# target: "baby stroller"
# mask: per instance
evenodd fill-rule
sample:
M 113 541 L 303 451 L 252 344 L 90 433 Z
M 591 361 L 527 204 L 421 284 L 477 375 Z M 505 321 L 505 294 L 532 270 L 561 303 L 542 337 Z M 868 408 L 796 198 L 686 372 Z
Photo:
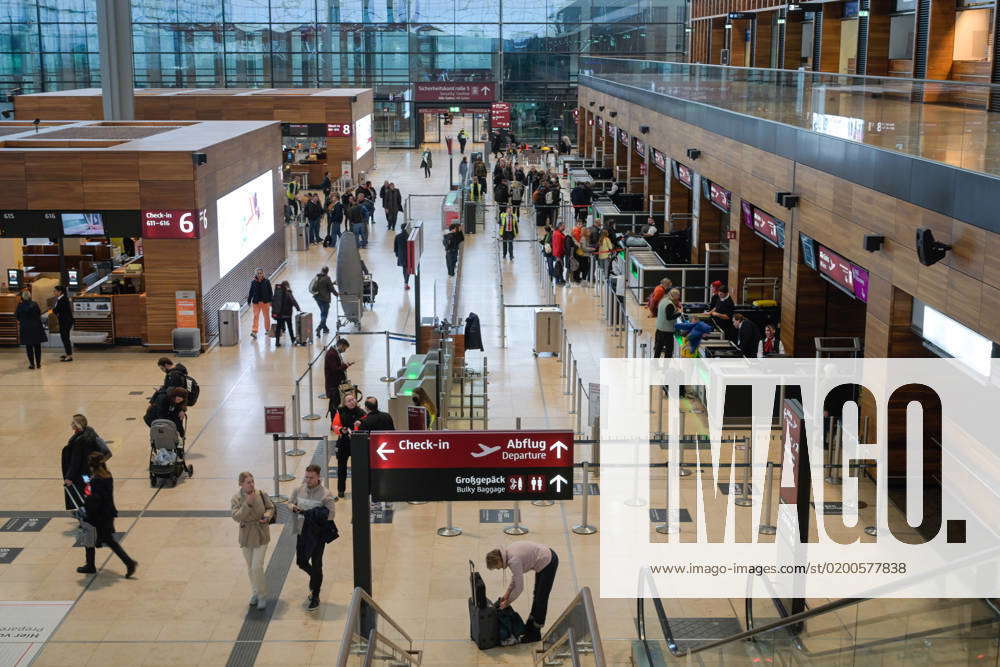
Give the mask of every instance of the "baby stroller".
M 176 486 L 178 480 L 185 471 L 190 479 L 193 475 L 193 466 L 187 465 L 184 458 L 184 444 L 173 421 L 165 419 L 157 419 L 152 422 L 150 429 L 150 440 L 151 448 L 149 468 L 150 487 L 162 486 L 163 482 L 170 481 L 171 488 Z

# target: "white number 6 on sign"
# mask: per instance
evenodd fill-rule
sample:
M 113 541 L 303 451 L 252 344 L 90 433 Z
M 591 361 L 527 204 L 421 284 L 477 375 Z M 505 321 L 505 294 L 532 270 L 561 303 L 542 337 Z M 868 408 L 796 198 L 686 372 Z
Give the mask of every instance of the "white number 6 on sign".
M 179 228 L 182 233 L 188 234 L 194 231 L 194 223 L 192 220 L 192 212 L 184 212 L 179 219 Z

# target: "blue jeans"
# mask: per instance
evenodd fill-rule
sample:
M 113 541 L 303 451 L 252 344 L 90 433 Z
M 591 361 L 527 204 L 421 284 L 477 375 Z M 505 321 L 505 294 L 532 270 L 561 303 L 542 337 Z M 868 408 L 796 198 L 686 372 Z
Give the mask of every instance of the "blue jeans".
M 323 300 L 315 296 L 315 300 L 319 308 L 320 314 L 320 319 L 317 327 L 317 331 L 321 329 L 327 330 L 327 321 L 328 313 L 330 308 L 331 302 Z
M 450 276 L 454 276 L 457 264 L 458 258 L 458 250 L 446 250 L 446 262 L 448 274 Z
M 368 229 L 366 223 L 357 223 L 352 225 L 352 231 L 356 237 L 358 247 L 364 247 L 367 245 Z
M 320 234 L 320 218 L 309 220 L 308 225 L 309 234 L 308 235 L 308 243 L 318 243 L 322 241 Z

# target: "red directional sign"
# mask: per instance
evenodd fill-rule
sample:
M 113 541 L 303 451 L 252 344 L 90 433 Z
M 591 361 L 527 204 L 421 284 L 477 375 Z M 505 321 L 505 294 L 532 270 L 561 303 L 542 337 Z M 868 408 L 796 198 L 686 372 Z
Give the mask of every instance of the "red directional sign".
M 510 104 L 505 102 L 496 102 L 491 105 L 490 116 L 490 125 L 494 128 L 510 128 L 511 124 L 510 113 Z
M 369 456 L 372 475 L 372 496 L 377 501 L 430 500 L 572 499 L 573 461 L 573 433 L 565 431 L 394 431 L 371 434 Z

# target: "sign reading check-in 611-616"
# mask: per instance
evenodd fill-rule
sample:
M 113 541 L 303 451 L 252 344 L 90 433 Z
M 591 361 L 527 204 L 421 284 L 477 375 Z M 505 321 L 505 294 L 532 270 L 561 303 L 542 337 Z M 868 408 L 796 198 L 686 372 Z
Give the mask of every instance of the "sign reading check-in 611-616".
M 377 501 L 457 501 L 571 499 L 573 491 L 573 433 L 566 431 L 396 431 L 370 434 L 370 460 L 373 499 Z

